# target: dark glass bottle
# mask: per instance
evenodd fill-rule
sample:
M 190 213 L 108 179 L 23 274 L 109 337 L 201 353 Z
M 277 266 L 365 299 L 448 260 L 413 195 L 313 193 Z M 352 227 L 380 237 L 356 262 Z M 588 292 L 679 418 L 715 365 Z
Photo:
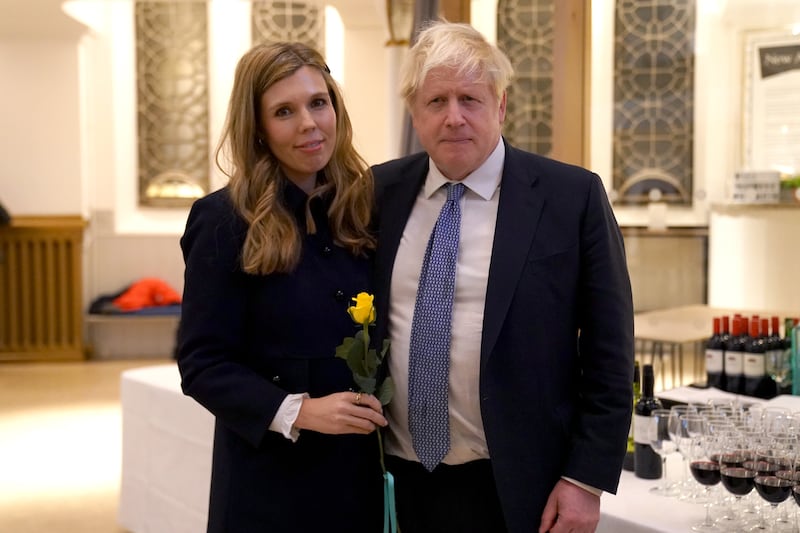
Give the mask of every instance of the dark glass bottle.
M 662 408 L 662 403 L 654 396 L 654 374 L 652 365 L 647 364 L 642 367 L 642 394 L 635 406 L 634 417 L 634 472 L 637 477 L 645 479 L 659 479 L 662 474 L 662 464 L 660 456 L 654 451 L 650 445 L 649 435 L 652 422 L 651 415 L 653 410 Z
M 772 389 L 767 397 L 771 398 L 783 393 L 783 389 L 787 386 L 788 378 L 791 371 L 790 363 L 784 367 L 782 364 L 783 344 L 783 340 L 780 335 L 780 326 L 779 317 L 773 315 L 770 319 L 762 318 L 761 322 L 762 336 L 765 346 L 765 359 L 767 363 L 767 370 L 766 374 L 770 385 Z
M 634 433 L 634 414 L 631 419 L 631 421 L 626 449 L 626 454 L 623 463 L 623 469 L 630 471 L 634 471 L 634 452 L 635 448 Z M 635 411 L 635 407 L 641 395 L 640 378 L 640 369 L 638 361 L 634 361 L 633 393 L 633 397 L 632 412 Z
M 766 330 L 767 319 L 760 321 L 754 318 L 750 323 L 750 331 L 744 346 L 745 395 L 767 399 L 775 396 L 775 385 L 771 378 L 766 371 L 766 355 L 768 331 L 762 331 L 761 326 Z
M 783 347 L 783 340 L 780 334 L 780 321 L 778 316 L 771 316 L 770 320 L 771 324 L 771 331 L 767 339 L 767 350 L 772 351 L 776 353 L 782 351 Z
M 705 353 L 706 361 L 707 385 L 721 390 L 725 390 L 727 382 L 725 368 L 725 351 L 721 331 L 721 317 L 713 317 L 712 336 L 707 340 Z
M 731 336 L 730 323 L 730 317 L 727 315 L 723 315 L 722 318 L 721 336 L 721 340 L 726 348 L 729 341 Z
M 748 336 L 743 330 L 743 317 L 737 316 L 733 316 L 732 325 L 731 336 L 727 343 L 725 355 L 726 381 L 727 379 L 726 391 L 736 394 L 744 394 L 744 353 L 746 341 Z

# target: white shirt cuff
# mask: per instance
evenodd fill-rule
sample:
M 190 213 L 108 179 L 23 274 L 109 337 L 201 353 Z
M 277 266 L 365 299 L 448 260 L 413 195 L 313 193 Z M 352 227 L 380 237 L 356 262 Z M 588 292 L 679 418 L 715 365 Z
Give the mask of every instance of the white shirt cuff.
M 301 394 L 288 394 L 281 404 L 269 426 L 270 430 L 280 433 L 285 437 L 295 443 L 299 437 L 300 431 L 294 427 L 303 399 L 310 397 L 306 392 Z
M 603 490 L 599 489 L 578 481 L 572 478 L 562 476 L 562 479 L 571 483 L 587 491 L 596 496 L 601 497 Z

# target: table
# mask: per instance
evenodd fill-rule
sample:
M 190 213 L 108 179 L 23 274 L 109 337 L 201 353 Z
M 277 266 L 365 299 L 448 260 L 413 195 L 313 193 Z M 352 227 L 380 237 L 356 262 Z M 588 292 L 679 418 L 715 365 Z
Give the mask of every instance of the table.
M 702 505 L 680 501 L 674 498 L 650 494 L 649 489 L 658 484 L 658 480 L 646 480 L 637 478 L 632 472 L 623 471 L 617 495 L 603 494 L 601 501 L 601 518 L 596 533 L 684 533 L 691 530 L 691 526 L 703 520 L 705 511 Z M 660 398 L 682 403 L 695 402 L 705 403 L 712 399 L 734 399 L 745 405 L 756 402 L 764 406 L 784 407 L 794 411 L 800 411 L 800 396 L 783 395 L 767 400 L 733 394 L 713 388 L 701 389 L 690 387 L 682 387 L 656 394 Z M 679 454 L 668 455 L 667 471 L 671 479 L 679 479 L 682 466 Z
M 133 533 L 198 533 L 206 530 L 214 417 L 191 398 L 182 394 L 179 374 L 175 363 L 125 370 L 121 377 L 122 442 L 122 467 L 118 521 L 121 526 Z
M 685 533 L 691 531 L 691 526 L 703 520 L 706 511 L 702 505 L 680 501 L 673 497 L 667 497 L 651 494 L 648 490 L 657 485 L 659 480 L 646 480 L 638 478 L 631 472 L 623 471 L 617 495 L 604 493 L 601 498 L 601 516 L 596 533 Z M 668 462 L 668 471 L 677 473 L 682 466 L 676 453 Z
M 194 533 L 205 531 L 207 516 L 214 420 L 212 415 L 192 399 L 182 394 L 176 363 L 130 369 L 121 374 L 122 427 L 122 480 L 118 516 L 120 525 L 133 533 Z M 630 472 L 622 472 L 618 495 L 604 494 L 601 500 L 601 517 L 597 533 L 666 533 L 690 531 L 690 525 L 704 519 L 703 506 L 651 494 L 647 491 L 659 481 L 638 479 Z M 719 390 L 682 387 L 659 395 L 677 401 L 703 401 L 716 397 L 726 397 L 730 394 Z M 800 411 L 800 397 L 784 395 L 762 403 L 766 405 L 779 405 Z M 668 464 L 669 474 L 680 472 L 680 459 L 675 453 Z

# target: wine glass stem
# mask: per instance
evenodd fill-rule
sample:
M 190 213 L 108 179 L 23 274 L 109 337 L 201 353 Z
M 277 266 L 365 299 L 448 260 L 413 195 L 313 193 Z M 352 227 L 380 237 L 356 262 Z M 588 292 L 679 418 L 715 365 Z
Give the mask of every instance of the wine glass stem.
M 768 513 L 761 513 L 760 521 L 759 525 L 759 529 L 767 529 L 768 527 L 766 516 L 764 516 Z M 773 523 L 775 518 L 775 512 L 777 507 L 773 504 L 769 505 L 770 510 L 769 515 L 770 513 L 770 523 Z
M 713 522 L 711 521 L 710 510 L 711 506 L 710 497 L 710 486 L 706 486 L 705 490 L 707 502 L 704 505 L 706 513 L 705 514 L 705 519 L 704 526 L 712 526 Z

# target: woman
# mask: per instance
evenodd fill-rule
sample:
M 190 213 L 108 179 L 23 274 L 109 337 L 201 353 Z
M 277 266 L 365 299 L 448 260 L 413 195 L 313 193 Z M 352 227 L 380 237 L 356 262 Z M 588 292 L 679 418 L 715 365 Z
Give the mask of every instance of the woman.
M 357 330 L 346 311 L 352 297 L 368 288 L 368 255 L 376 245 L 368 229 L 373 190 L 369 168 L 352 146 L 352 128 L 340 93 L 320 54 L 296 42 L 256 46 L 242 57 L 237 67 L 226 122 L 216 160 L 231 181 L 226 187 L 197 201 L 192 207 L 181 243 L 186 267 L 182 315 L 177 354 L 183 390 L 216 416 L 208 532 L 328 532 L 379 531 L 382 517 L 382 484 L 375 429 L 386 424 L 376 397 L 357 394 L 346 362 L 335 357 L 335 347 Z M 231 170 L 219 163 L 225 146 Z

